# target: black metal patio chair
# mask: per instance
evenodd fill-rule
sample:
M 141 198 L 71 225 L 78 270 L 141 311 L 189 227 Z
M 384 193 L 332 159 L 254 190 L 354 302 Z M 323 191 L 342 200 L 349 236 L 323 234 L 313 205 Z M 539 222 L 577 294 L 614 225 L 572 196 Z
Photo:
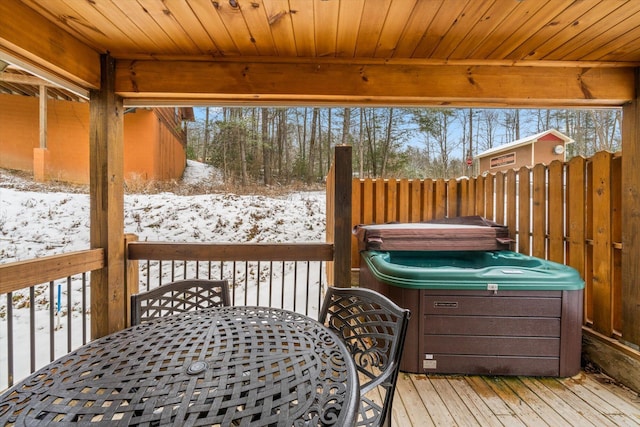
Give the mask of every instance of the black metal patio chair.
M 228 282 L 224 280 L 206 280 L 194 279 L 171 282 L 149 291 L 131 295 L 131 324 L 136 325 L 149 320 L 178 313 L 212 307 L 220 307 L 230 305 Z
M 357 426 L 391 426 L 391 410 L 410 311 L 402 308 L 386 297 L 370 289 L 329 287 L 320 312 L 319 321 L 338 333 L 350 350 L 359 373 L 361 389 L 361 401 Z

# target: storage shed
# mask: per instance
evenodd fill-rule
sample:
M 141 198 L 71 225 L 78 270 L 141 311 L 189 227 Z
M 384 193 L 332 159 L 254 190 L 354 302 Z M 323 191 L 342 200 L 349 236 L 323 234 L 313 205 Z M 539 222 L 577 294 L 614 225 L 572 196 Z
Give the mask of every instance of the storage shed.
M 523 166 L 532 166 L 539 163 L 548 164 L 554 160 L 565 161 L 565 157 L 566 145 L 575 142 L 571 138 L 554 129 L 551 129 L 546 131 L 517 140 L 507 144 L 492 148 L 480 153 L 476 156 L 479 166 L 478 173 L 490 172 L 491 173 L 513 169 L 517 169 Z

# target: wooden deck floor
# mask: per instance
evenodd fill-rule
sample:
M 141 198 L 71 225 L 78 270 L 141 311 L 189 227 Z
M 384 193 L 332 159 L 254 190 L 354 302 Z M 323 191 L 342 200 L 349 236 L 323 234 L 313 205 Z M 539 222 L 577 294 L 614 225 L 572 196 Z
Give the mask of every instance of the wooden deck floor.
M 431 376 L 408 374 L 400 372 L 393 407 L 393 426 L 399 427 L 454 426 L 580 426 L 640 426 L 640 398 L 638 394 L 616 384 L 603 374 L 582 372 L 570 378 L 511 377 L 457 376 Z

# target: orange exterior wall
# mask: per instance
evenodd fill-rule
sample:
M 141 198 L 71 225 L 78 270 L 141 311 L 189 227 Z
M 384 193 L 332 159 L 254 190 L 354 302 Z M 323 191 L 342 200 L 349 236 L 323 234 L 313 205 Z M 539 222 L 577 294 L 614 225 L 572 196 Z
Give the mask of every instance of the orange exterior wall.
M 181 178 L 186 162 L 186 153 L 180 141 L 152 110 L 139 109 L 124 116 L 124 165 L 125 179 L 140 178 L 147 180 L 164 180 Z M 45 157 L 47 162 L 44 168 L 44 174 L 47 179 L 86 184 L 89 180 L 89 104 L 66 101 L 49 100 L 47 107 L 47 148 Z M 34 172 L 34 149 L 39 149 L 39 128 L 38 109 L 38 98 L 13 95 L 0 95 L 0 167 L 10 169 Z
M 127 113 L 124 117 L 125 139 L 125 159 L 124 163 L 125 173 L 125 179 L 162 180 L 176 179 L 182 176 L 186 162 L 186 153 L 181 143 L 153 111 L 138 108 L 135 112 Z

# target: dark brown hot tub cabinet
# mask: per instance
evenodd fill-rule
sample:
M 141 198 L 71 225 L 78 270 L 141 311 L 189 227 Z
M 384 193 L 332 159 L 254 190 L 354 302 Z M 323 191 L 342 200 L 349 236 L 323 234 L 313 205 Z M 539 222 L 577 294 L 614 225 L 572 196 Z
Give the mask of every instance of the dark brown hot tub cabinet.
M 485 252 L 462 251 L 448 252 L 394 252 L 364 251 L 361 258 L 360 286 L 374 289 L 389 297 L 399 305 L 411 310 L 412 314 L 405 342 L 401 370 L 416 373 L 552 376 L 573 376 L 580 371 L 581 341 L 581 329 L 583 317 L 583 282 L 575 270 L 563 265 L 507 251 Z

